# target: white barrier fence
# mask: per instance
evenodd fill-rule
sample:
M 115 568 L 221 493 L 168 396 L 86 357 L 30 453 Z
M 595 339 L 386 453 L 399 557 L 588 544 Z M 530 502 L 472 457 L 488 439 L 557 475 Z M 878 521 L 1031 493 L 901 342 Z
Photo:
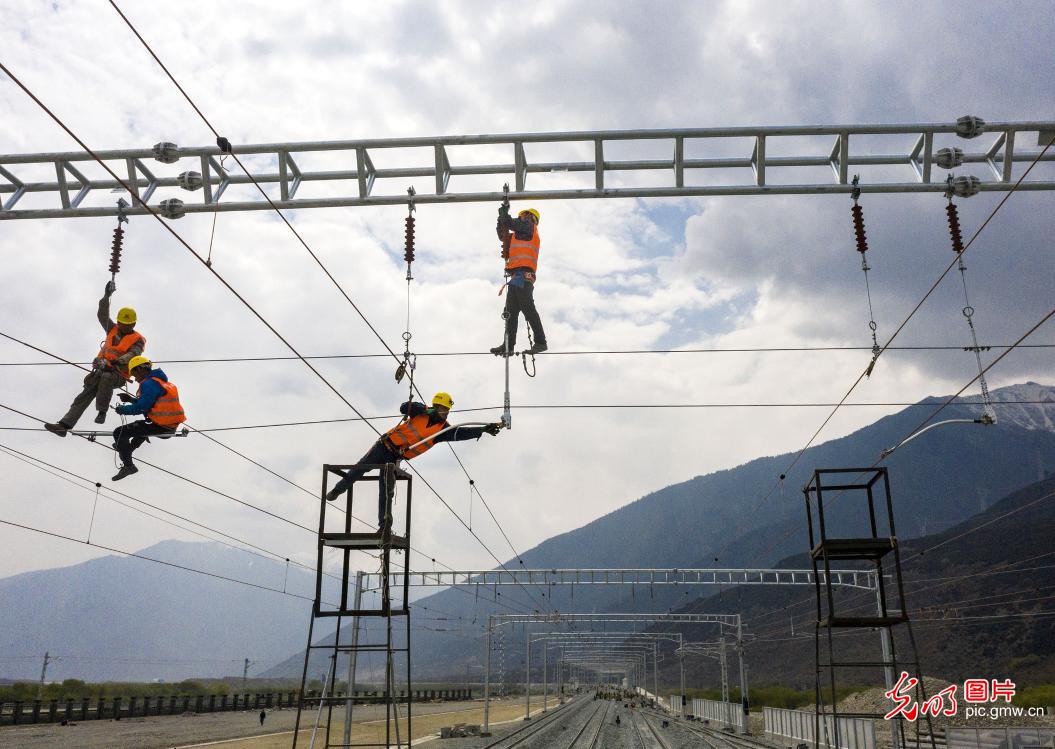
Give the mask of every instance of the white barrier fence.
M 815 714 L 811 711 L 793 710 L 764 707 L 764 723 L 766 736 L 797 740 L 813 745 L 815 738 Z M 856 718 L 838 718 L 838 749 L 876 749 L 876 739 L 875 724 L 873 720 Z M 821 718 L 821 746 L 833 746 L 835 738 L 833 716 L 827 715 Z
M 976 729 L 972 728 L 946 728 L 946 737 L 948 749 L 1026 749 L 1055 748 L 1055 728 L 1013 728 Z
M 691 715 L 696 718 L 735 728 L 744 728 L 744 718 L 741 705 L 737 703 L 724 702 L 695 698 L 686 700 L 683 706 L 681 695 L 675 694 L 670 696 L 670 709 L 673 715 L 680 717 Z

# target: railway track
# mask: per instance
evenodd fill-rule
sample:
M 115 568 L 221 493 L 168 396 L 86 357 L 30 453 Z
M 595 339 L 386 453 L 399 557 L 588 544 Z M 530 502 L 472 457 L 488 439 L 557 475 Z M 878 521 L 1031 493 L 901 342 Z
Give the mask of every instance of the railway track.
M 592 744 L 580 743 L 583 736 L 588 735 L 595 743 L 599 729 L 592 733 L 586 730 L 603 709 L 600 704 L 592 712 L 588 709 L 593 703 L 581 695 L 543 717 L 535 720 L 485 746 L 484 749 L 550 749 L 554 747 L 564 747 L 570 749 L 592 749 Z M 568 740 L 559 734 L 569 730 L 574 730 L 570 743 L 564 743 Z M 579 727 L 579 722 L 585 714 L 585 719 Z M 603 725 L 603 721 L 597 725 Z
M 672 724 L 684 731 L 693 734 L 701 740 L 705 746 L 711 749 L 774 749 L 771 745 L 754 738 L 725 732 L 708 727 L 697 725 L 690 721 L 683 720 Z
M 644 712 L 636 713 L 631 714 L 631 722 L 638 740 L 642 749 L 674 749 L 671 744 L 655 727 Z M 643 723 L 645 730 L 640 729 Z
M 608 718 L 611 708 L 611 703 L 600 704 L 591 716 L 573 738 L 567 749 L 604 749 L 599 746 L 600 734 Z M 593 731 L 588 731 L 591 725 L 593 726 Z

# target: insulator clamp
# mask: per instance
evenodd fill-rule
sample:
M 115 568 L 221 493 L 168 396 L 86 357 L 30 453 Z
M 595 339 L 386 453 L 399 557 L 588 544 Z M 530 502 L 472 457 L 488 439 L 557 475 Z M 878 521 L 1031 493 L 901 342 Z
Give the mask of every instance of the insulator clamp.
M 185 217 L 184 202 L 177 198 L 171 198 L 159 202 L 159 212 L 164 218 L 171 219 L 176 219 Z
M 980 179 L 974 175 L 966 176 L 968 175 L 960 176 L 954 178 L 950 176 L 948 183 L 947 195 L 953 195 L 964 198 L 970 197 L 979 193 L 980 189 Z
M 967 139 L 978 137 L 985 132 L 986 124 L 985 120 L 976 116 L 968 115 L 957 118 L 956 131 L 958 136 Z
M 186 171 L 179 174 L 177 179 L 180 187 L 185 190 L 190 191 L 195 191 L 199 189 L 203 186 L 203 179 L 201 173 L 194 171 Z
M 949 148 L 942 148 L 935 153 L 934 163 L 939 167 L 946 170 L 958 167 L 963 164 L 963 150 L 955 147 Z
M 180 159 L 179 147 L 175 144 L 170 142 L 159 142 L 153 146 L 153 156 L 158 162 L 168 164 L 174 163 Z

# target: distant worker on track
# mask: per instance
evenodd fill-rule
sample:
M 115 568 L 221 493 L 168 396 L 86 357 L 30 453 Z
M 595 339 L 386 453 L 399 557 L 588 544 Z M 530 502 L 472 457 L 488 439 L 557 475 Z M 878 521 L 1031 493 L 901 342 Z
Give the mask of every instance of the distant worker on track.
M 508 256 L 505 267 L 505 273 L 508 278 L 504 311 L 505 323 L 505 341 L 490 350 L 496 356 L 511 356 L 514 350 L 520 313 L 522 312 L 534 338 L 533 345 L 524 353 L 535 354 L 545 352 L 548 348 L 540 317 L 535 306 L 533 291 L 536 275 L 541 241 L 538 229 L 541 214 L 534 208 L 522 210 L 515 219 L 510 216 L 508 202 L 504 202 L 500 208 L 497 229 L 499 237 L 504 242 L 510 234 Z
M 146 337 L 134 330 L 137 320 L 135 309 L 126 307 L 119 310 L 116 322 L 110 318 L 110 298 L 117 287 L 112 281 L 107 284 L 98 306 L 97 318 L 106 333 L 106 337 L 93 363 L 93 368 L 84 378 L 82 391 L 75 397 L 67 413 L 57 423 L 45 423 L 45 429 L 61 437 L 65 437 L 68 431 L 74 427 L 89 405 L 94 401 L 97 412 L 94 423 L 101 424 L 105 422 L 106 415 L 114 390 L 118 389 L 129 379 L 128 364 L 132 358 L 143 355 L 146 344 Z
M 350 484 L 365 475 L 371 469 L 359 467 L 371 465 L 390 465 L 394 467 L 402 460 L 410 460 L 424 453 L 436 443 L 479 439 L 485 432 L 493 436 L 498 434 L 502 427 L 502 423 L 494 423 L 483 426 L 452 426 L 446 421 L 453 404 L 452 396 L 445 392 L 437 392 L 433 399 L 431 408 L 420 402 L 407 401 L 399 407 L 405 419 L 381 436 L 351 470 L 328 491 L 326 499 L 331 501 L 336 499 L 347 490 Z M 379 491 L 378 524 L 380 529 L 385 526 L 385 506 L 390 493 L 394 491 L 394 477 L 386 472 L 378 482 Z
M 129 361 L 130 373 L 140 385 L 136 398 L 122 392 L 118 397 L 125 403 L 116 408 L 117 413 L 124 415 L 143 415 L 147 418 L 122 425 L 114 431 L 115 447 L 122 461 L 122 466 L 112 480 L 118 481 L 139 471 L 132 459 L 132 453 L 151 436 L 168 436 L 174 433 L 178 425 L 187 420 L 179 399 L 178 389 L 160 368 L 155 368 L 146 357 L 138 356 Z

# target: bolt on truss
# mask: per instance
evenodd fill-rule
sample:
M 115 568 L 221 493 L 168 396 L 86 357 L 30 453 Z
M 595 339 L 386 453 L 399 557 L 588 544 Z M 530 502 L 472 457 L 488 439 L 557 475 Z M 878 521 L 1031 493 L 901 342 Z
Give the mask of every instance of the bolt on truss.
M 406 181 L 421 177 L 431 183 L 432 193 L 419 188 L 415 204 L 501 201 L 501 183 L 512 178 L 516 199 L 630 198 L 784 194 L 849 194 L 851 172 L 862 167 L 892 167 L 905 174 L 860 184 L 861 192 L 910 193 L 946 191 L 945 178 L 933 168 L 948 170 L 967 165 L 982 167 L 981 191 L 1011 190 L 1014 163 L 1055 160 L 1055 154 L 1020 146 L 1021 136 L 1036 133 L 1037 145 L 1047 145 L 1055 135 L 1055 122 L 987 122 L 967 115 L 954 122 L 927 123 L 578 131 L 249 144 L 234 145 L 233 153 L 248 157 L 250 175 L 228 173 L 218 160 L 222 152 L 218 146 L 180 147 L 167 141 L 148 148 L 97 151 L 96 155 L 123 177 L 137 199 L 126 214 L 142 214 L 155 192 L 178 188 L 195 196 L 191 199 L 169 198 L 156 203 L 155 210 L 170 220 L 191 213 L 268 210 L 273 206 L 258 193 L 221 203 L 228 188 L 259 183 L 279 209 L 391 205 L 404 205 Z M 119 212 L 115 206 L 87 206 L 87 196 L 124 188 L 117 179 L 88 177 L 82 164 L 93 159 L 86 152 L 0 154 L 0 219 L 112 216 Z M 585 175 L 585 186 L 528 187 L 531 175 Z M 936 137 L 974 138 L 990 134 L 993 140 L 976 151 L 938 145 Z M 877 136 L 902 136 L 901 146 L 886 153 L 874 153 L 868 139 Z M 658 143 L 670 154 L 661 158 L 611 158 L 611 152 L 655 151 Z M 819 166 L 828 177 L 805 182 L 782 182 L 800 177 L 793 169 Z M 19 208 L 20 201 L 35 193 L 48 197 L 52 207 Z M 541 158 L 545 151 L 590 153 L 588 158 L 556 160 Z M 1024 180 L 1017 190 L 1054 190 L 1055 181 Z M 493 179 L 495 189 L 479 191 L 469 178 Z M 820 137 L 823 145 L 808 150 L 795 138 Z M 390 195 L 377 191 L 379 179 L 399 183 Z M 54 173 L 54 180 L 29 180 L 26 171 Z M 305 186 L 322 184 L 321 196 L 304 198 Z M 172 174 L 164 175 L 150 161 L 171 166 Z M 307 165 L 325 161 L 326 169 L 307 169 Z M 731 172 L 735 175 L 725 185 L 719 182 Z M 540 154 L 537 160 L 528 159 L 528 150 Z M 376 166 L 385 163 L 412 166 Z
M 412 587 L 570 585 L 628 585 L 637 586 L 660 585 L 727 585 L 813 585 L 815 573 L 810 569 L 682 568 L 666 569 L 638 568 L 555 568 L 551 569 L 470 570 L 390 572 L 390 585 L 403 586 L 403 576 L 408 575 L 407 584 Z M 822 584 L 830 573 L 832 586 L 856 588 L 871 591 L 876 589 L 875 573 L 869 570 L 822 570 L 819 573 Z M 364 573 L 363 578 L 364 590 L 373 590 L 381 584 L 377 573 Z

